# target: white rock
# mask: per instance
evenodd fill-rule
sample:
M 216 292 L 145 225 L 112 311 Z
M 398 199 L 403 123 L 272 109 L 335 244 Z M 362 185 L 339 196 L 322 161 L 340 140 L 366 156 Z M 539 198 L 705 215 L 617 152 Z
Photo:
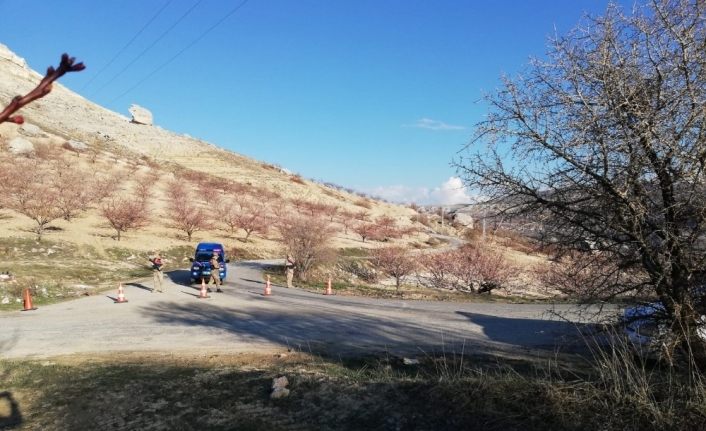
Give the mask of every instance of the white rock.
M 7 274 L 0 274 L 0 281 L 6 281 L 11 279 L 11 275 Z
M 288 396 L 290 392 L 288 389 L 284 388 L 278 388 L 274 390 L 273 391 L 270 396 L 271 399 L 277 399 L 284 398 Z
M 132 116 L 132 122 L 137 124 L 152 125 L 153 123 L 153 118 L 152 113 L 148 110 L 133 103 L 129 109 L 129 111 Z
M 71 139 L 71 140 L 67 141 L 67 145 L 72 149 L 76 151 L 84 151 L 88 149 L 88 145 L 83 142 Z
M 285 388 L 288 384 L 288 380 L 285 376 L 281 376 L 273 379 L 272 387 L 273 391 L 281 388 Z
M 39 127 L 35 125 L 26 122 L 20 126 L 19 130 L 21 134 L 32 137 L 43 136 L 44 134 L 43 130 Z
M 7 297 L 3 297 L 3 298 L 0 302 L 2 304 L 8 304 L 10 303 L 10 299 Z
M 33 153 L 35 150 L 34 145 L 28 140 L 24 138 L 20 137 L 15 137 L 9 142 L 8 147 L 9 152 L 16 154 L 26 154 Z
M 406 358 L 407 357 L 403 358 L 403 364 L 406 365 L 415 365 L 419 364 L 419 360 L 418 359 L 414 359 Z
M 455 222 L 464 226 L 471 228 L 473 228 L 474 224 L 474 219 L 470 214 L 464 213 L 460 213 L 460 212 L 455 214 L 453 218 Z

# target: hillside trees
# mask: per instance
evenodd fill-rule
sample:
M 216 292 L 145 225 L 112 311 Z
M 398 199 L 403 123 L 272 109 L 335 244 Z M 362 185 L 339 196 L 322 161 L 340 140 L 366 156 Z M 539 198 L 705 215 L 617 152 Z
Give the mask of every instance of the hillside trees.
M 585 26 L 552 41 L 546 61 L 533 61 L 522 76 L 504 79 L 502 88 L 487 98 L 491 111 L 487 120 L 479 123 L 465 154 L 455 164 L 468 186 L 477 187 L 490 203 L 503 207 L 506 214 L 527 216 L 541 222 L 543 236 L 558 247 L 577 249 L 588 244 L 594 251 L 583 255 L 582 265 L 594 265 L 594 294 L 603 299 L 622 294 L 652 294 L 660 299 L 677 344 L 686 347 L 703 346 L 696 333 L 705 312 L 702 294 L 706 278 L 706 111 L 703 104 L 706 99 L 706 2 L 692 0 L 656 0 L 628 17 L 616 6 L 610 6 L 603 17 L 589 19 Z M 606 268 L 605 261 L 616 263 Z
M 277 226 L 287 253 L 291 254 L 296 261 L 295 266 L 297 277 L 306 282 L 309 271 L 318 265 L 327 263 L 332 260 L 335 254 L 330 244 L 335 231 L 326 219 L 297 215 L 280 220 Z
M 267 215 L 270 207 L 268 199 L 257 199 L 253 197 L 245 196 L 241 196 L 236 199 L 232 199 L 223 203 L 220 212 L 222 221 L 227 227 L 229 232 L 234 233 L 239 229 L 243 230 L 245 234 L 243 241 L 247 241 L 252 234 L 267 234 L 273 219 Z
M 513 276 L 513 270 L 503 254 L 494 250 L 490 247 L 477 244 L 467 244 L 457 249 L 433 252 L 420 256 L 418 268 L 418 279 L 421 284 L 434 288 L 451 289 L 473 293 L 489 293 L 493 290 L 504 287 Z
M 98 184 L 93 181 L 86 179 L 95 177 L 78 168 L 74 164 L 62 161 L 59 161 L 53 175 L 53 183 L 56 190 L 57 205 L 64 220 L 70 221 L 86 210 L 93 204 L 100 200 L 103 193 L 102 191 L 97 191 Z
M 143 227 L 146 225 L 149 219 L 149 210 L 145 201 L 132 197 L 120 197 L 116 196 L 109 199 L 101 205 L 100 210 L 101 215 L 106 218 L 111 227 L 116 231 L 115 240 L 120 241 L 123 233 Z
M 41 241 L 43 235 L 50 223 L 63 215 L 59 203 L 60 191 L 53 179 L 50 171 L 36 160 L 22 158 L 5 162 L 2 168 L 4 172 L 0 193 L 3 197 L 4 205 L 18 213 L 30 218 L 36 224 L 29 230 L 37 235 L 37 240 Z
M 176 182 L 169 185 L 168 194 L 168 216 L 170 220 L 169 226 L 177 230 L 184 232 L 187 236 L 187 240 L 191 241 L 192 237 L 195 232 L 206 230 L 213 226 L 213 221 L 216 217 L 212 215 L 202 207 L 189 189 L 185 188 L 182 184 Z
M 373 265 L 384 273 L 394 278 L 396 285 L 396 289 L 399 291 L 401 283 L 405 277 L 412 273 L 416 267 L 416 260 L 411 256 L 408 248 L 400 246 L 388 246 L 373 250 L 372 257 L 372 261 Z

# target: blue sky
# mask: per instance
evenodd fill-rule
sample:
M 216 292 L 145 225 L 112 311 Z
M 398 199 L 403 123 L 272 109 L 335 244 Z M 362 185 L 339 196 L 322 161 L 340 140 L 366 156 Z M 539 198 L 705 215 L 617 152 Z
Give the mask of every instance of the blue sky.
M 474 124 L 482 119 L 486 109 L 481 96 L 497 88 L 501 74 L 516 74 L 530 58 L 545 53 L 547 37 L 556 31 L 561 35 L 576 25 L 584 13 L 603 14 L 608 0 L 481 1 L 349 0 L 250 0 L 194 44 L 201 35 L 241 4 L 243 0 L 89 0 L 18 1 L 0 0 L 0 40 L 38 71 L 57 64 L 61 52 L 68 52 L 89 66 L 84 72 L 63 77 L 61 83 L 95 102 L 125 115 L 133 102 L 151 110 L 157 125 L 179 133 L 186 133 L 256 159 L 280 165 L 302 175 L 402 201 L 416 200 L 420 203 L 461 200 L 466 196 L 449 162 L 468 140 Z M 117 57 L 122 48 L 144 28 L 138 37 Z

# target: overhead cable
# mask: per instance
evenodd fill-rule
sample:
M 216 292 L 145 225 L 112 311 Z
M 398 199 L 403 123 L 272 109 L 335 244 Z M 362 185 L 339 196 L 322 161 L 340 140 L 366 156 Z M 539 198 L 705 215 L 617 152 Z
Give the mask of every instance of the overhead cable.
M 137 61 L 160 41 L 169 33 L 200 4 L 204 0 L 200 0 L 192 6 L 175 22 L 164 32 L 146 48 L 141 52 L 128 64 L 120 71 L 115 75 L 106 83 L 92 94 L 96 94 L 102 90 L 109 85 L 129 68 Z
M 209 33 L 234 14 L 248 2 L 248 0 L 244 0 L 240 3 L 214 24 L 207 29 L 195 39 L 166 61 L 156 68 L 134 85 L 113 99 L 108 103 L 112 103 L 125 96 L 168 65 L 184 52 L 193 46 L 206 36 Z
M 150 25 L 174 0 L 168 0 L 148 21 L 117 53 L 111 58 L 109 62 L 102 67 L 88 82 L 82 86 L 80 90 L 84 89 L 87 87 L 118 58 Z

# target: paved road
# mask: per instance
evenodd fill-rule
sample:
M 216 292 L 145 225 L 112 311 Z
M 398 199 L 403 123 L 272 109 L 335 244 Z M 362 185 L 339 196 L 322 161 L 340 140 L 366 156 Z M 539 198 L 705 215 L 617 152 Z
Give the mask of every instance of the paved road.
M 319 353 L 343 355 L 385 351 L 396 354 L 410 354 L 444 350 L 448 352 L 482 352 L 539 349 L 551 351 L 560 346 L 567 350 L 581 326 L 559 320 L 547 311 L 551 306 L 533 305 L 386 300 L 340 296 L 328 296 L 274 286 L 270 297 L 264 297 L 260 262 L 242 262 L 235 265 L 224 293 L 212 293 L 210 299 L 198 299 L 198 286 L 187 285 L 188 272 L 184 270 L 170 272 L 166 294 L 150 293 L 151 280 L 125 286 L 125 293 L 128 303 L 114 304 L 115 293 L 86 297 L 25 312 L 0 313 L 0 357 L 42 357 L 79 353 L 103 353 L 117 351 L 183 352 L 198 353 L 280 352 L 288 348 Z M 555 311 L 567 311 L 569 306 L 556 306 Z

